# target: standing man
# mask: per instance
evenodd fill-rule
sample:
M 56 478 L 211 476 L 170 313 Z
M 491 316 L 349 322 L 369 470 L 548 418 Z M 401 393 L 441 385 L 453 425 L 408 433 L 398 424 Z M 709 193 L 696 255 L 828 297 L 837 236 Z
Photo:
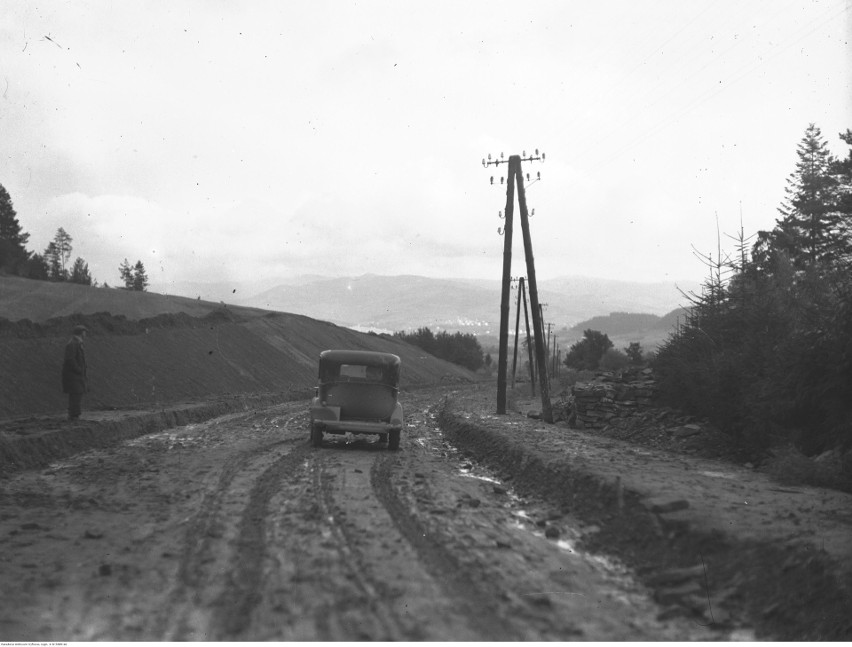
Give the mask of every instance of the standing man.
M 73 335 L 65 346 L 64 359 L 62 369 L 63 392 L 68 394 L 69 398 L 68 411 L 68 420 L 77 420 L 80 416 L 83 393 L 87 392 L 87 366 L 83 342 L 88 329 L 82 325 L 75 325 L 72 331 Z

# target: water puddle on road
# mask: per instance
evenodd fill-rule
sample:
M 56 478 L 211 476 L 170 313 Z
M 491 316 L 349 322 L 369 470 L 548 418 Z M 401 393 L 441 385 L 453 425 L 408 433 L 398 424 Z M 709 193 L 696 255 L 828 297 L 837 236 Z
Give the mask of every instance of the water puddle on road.
M 168 450 L 181 449 L 202 444 L 205 439 L 203 434 L 191 434 L 198 425 L 192 424 L 184 426 L 153 433 L 143 435 L 126 441 L 127 447 L 141 447 L 146 448 L 156 446 L 163 446 Z
M 582 550 L 577 545 L 582 538 L 582 532 L 578 529 L 560 524 L 560 537 L 556 539 L 547 538 L 544 530 L 539 529 L 534 519 L 523 509 L 513 511 L 513 517 L 511 525 L 555 546 L 562 551 L 576 556 L 593 565 L 596 569 L 605 573 L 609 576 L 621 579 L 632 579 L 631 572 L 617 560 L 603 555 L 589 553 Z
M 732 473 L 719 472 L 715 471 L 700 471 L 699 474 L 711 477 L 717 478 L 732 479 L 736 478 L 736 475 Z
M 470 473 L 460 469 L 460 472 L 463 477 L 475 479 L 496 484 L 502 484 L 498 479 L 489 477 L 484 475 Z
M 510 526 L 530 534 L 568 554 L 573 555 L 591 565 L 615 584 L 634 589 L 637 585 L 630 571 L 617 560 L 603 555 L 593 554 L 582 550 L 578 546 L 583 534 L 578 528 L 566 524 L 565 517 L 560 519 L 559 527 L 560 533 L 558 538 L 547 538 L 545 529 L 547 524 L 540 526 L 525 508 L 526 502 L 485 467 L 468 458 L 459 458 L 460 454 L 458 449 L 445 441 L 441 445 L 462 462 L 457 471 L 461 476 L 493 484 L 503 489 L 508 499 L 506 506 L 511 516 L 509 522 Z
M 559 535 L 553 538 L 546 535 L 550 520 L 530 511 L 527 506 L 531 503 L 518 495 L 488 469 L 467 456 L 445 440 L 441 440 L 439 448 L 431 439 L 425 440 L 418 439 L 418 443 L 423 447 L 442 454 L 446 459 L 459 461 L 457 471 L 461 476 L 489 483 L 500 488 L 507 498 L 505 507 L 509 513 L 508 525 L 554 547 L 564 554 L 585 563 L 595 571 L 608 583 L 606 595 L 634 608 L 644 608 L 648 606 L 649 591 L 638 580 L 632 570 L 615 557 L 587 552 L 580 547 L 584 535 L 598 531 L 594 526 L 584 530 L 574 525 L 568 525 L 569 519 L 564 516 L 558 518 Z M 753 628 L 733 628 L 727 633 L 713 633 L 713 637 L 734 642 L 756 640 Z M 721 478 L 734 478 L 734 474 L 715 472 L 707 475 Z M 706 639 L 708 635 L 701 632 L 695 639 Z

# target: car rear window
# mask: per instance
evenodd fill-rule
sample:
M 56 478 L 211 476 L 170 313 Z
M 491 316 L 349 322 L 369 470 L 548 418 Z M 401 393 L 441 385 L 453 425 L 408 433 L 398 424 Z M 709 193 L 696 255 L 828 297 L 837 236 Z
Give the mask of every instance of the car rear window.
M 341 364 L 339 370 L 339 375 L 342 377 L 346 377 L 366 379 L 367 373 L 367 366 L 363 365 L 345 364 Z
M 378 366 L 351 364 L 340 364 L 338 376 L 353 379 L 358 379 L 368 381 L 381 381 L 383 378 L 383 372 L 382 367 Z

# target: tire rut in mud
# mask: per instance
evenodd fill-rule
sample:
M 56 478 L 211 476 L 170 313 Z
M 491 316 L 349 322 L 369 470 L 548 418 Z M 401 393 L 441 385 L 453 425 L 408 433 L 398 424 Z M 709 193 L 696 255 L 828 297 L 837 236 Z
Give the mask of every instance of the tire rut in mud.
M 193 630 L 189 623 L 193 608 L 203 602 L 204 594 L 212 584 L 209 564 L 215 564 L 214 545 L 220 542 L 223 534 L 222 508 L 226 498 L 231 492 L 234 481 L 249 469 L 252 464 L 271 452 L 299 442 L 294 439 L 286 439 L 246 451 L 227 463 L 221 473 L 214 489 L 203 500 L 200 508 L 187 530 L 176 578 L 176 586 L 170 597 L 169 607 L 163 611 L 169 615 L 159 627 L 168 626 L 166 634 L 168 640 L 184 640 Z M 275 466 L 289 458 L 291 453 L 286 453 L 276 461 Z M 179 614 L 174 615 L 176 608 Z
M 436 536 L 409 511 L 408 507 L 392 484 L 394 456 L 384 456 L 375 462 L 371 471 L 371 484 L 376 496 L 387 511 L 399 532 L 415 551 L 421 563 L 440 585 L 456 612 L 465 618 L 472 631 L 483 641 L 511 640 L 524 638 L 503 618 L 493 611 L 501 606 L 493 596 L 493 590 L 477 584 L 477 575 L 469 572 L 445 545 L 442 538 Z
M 352 511 L 352 493 L 345 487 L 336 490 L 335 481 L 340 475 L 340 469 L 359 469 L 346 462 L 348 466 L 339 468 L 340 455 L 327 449 L 305 448 L 298 451 L 303 460 L 299 467 L 279 482 L 279 491 L 270 497 L 271 508 L 267 508 L 266 566 L 256 585 L 263 590 L 253 623 L 244 626 L 240 638 L 288 640 L 373 640 L 394 641 L 412 638 L 393 610 L 385 583 L 372 576 L 371 562 L 359 546 L 359 538 L 346 517 Z M 360 465 L 363 456 L 348 457 Z
M 215 637 L 237 638 L 250 627 L 254 610 L 261 600 L 263 592 L 264 561 L 267 553 L 267 525 L 270 501 L 279 490 L 282 480 L 297 475 L 308 451 L 308 447 L 298 447 L 291 452 L 280 457 L 258 477 L 249 495 L 249 500 L 240 521 L 236 552 L 233 557 L 225 588 L 214 605 L 222 611 L 217 616 L 213 629 Z
M 318 461 L 314 466 L 313 474 L 316 491 L 322 494 L 318 498 L 322 518 L 328 521 L 330 530 L 336 539 L 336 548 L 347 571 L 346 577 L 360 593 L 361 604 L 368 609 L 371 622 L 376 625 L 376 631 L 386 640 L 403 640 L 406 636 L 402 624 L 392 611 L 392 607 L 386 604 L 387 597 L 383 582 L 374 580 L 369 576 L 370 571 L 347 524 L 343 523 L 334 515 L 335 503 L 331 486 L 332 480 L 323 467 L 323 461 Z M 332 640 L 340 637 L 324 622 L 324 638 Z
M 336 501 L 331 487 L 337 475 L 325 468 L 332 453 L 312 448 L 300 438 L 281 441 L 251 450 L 228 462 L 186 534 L 186 540 L 178 576 L 179 586 L 172 598 L 179 614 L 173 614 L 170 638 L 221 640 L 340 640 L 354 637 L 399 640 L 407 636 L 388 604 L 382 582 L 369 579 L 368 561 L 360 553 L 344 519 L 346 503 Z M 242 500 L 238 519 L 228 533 L 227 506 L 229 497 Z M 271 460 L 268 453 L 287 451 Z

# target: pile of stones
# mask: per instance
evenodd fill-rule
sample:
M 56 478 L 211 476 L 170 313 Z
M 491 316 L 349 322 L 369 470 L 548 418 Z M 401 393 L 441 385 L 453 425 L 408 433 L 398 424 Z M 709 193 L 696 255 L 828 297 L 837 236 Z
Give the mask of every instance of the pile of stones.
M 580 429 L 601 429 L 609 425 L 614 419 L 631 417 L 652 407 L 656 387 L 651 368 L 618 373 L 603 372 L 596 375 L 593 381 L 584 383 L 577 382 L 572 388 L 571 394 L 566 400 L 566 418 L 573 427 Z

